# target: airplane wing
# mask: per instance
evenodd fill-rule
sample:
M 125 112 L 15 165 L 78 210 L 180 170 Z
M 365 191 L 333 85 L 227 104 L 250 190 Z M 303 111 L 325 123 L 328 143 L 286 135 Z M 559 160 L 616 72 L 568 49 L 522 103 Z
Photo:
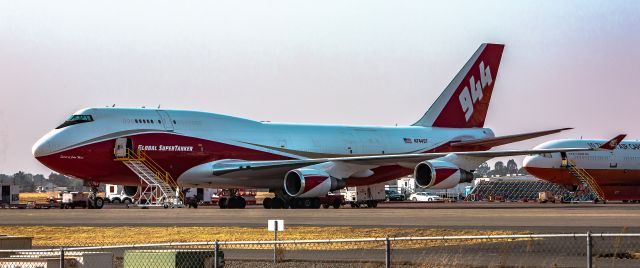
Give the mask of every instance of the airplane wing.
M 488 151 L 455 152 L 439 153 L 428 153 L 387 155 L 362 156 L 348 157 L 326 158 L 289 160 L 263 161 L 228 160 L 218 161 L 211 163 L 211 171 L 213 176 L 233 176 L 235 172 L 245 173 L 251 171 L 261 171 L 261 175 L 265 175 L 263 172 L 278 174 L 292 169 L 330 162 L 337 163 L 362 166 L 366 169 L 373 167 L 392 165 L 396 165 L 402 163 L 417 164 L 423 161 L 435 159 L 454 155 L 463 158 L 473 158 L 477 161 L 483 162 L 491 158 L 498 157 L 537 154 L 594 150 L 589 148 L 556 148 L 552 149 L 514 150 Z M 267 172 L 270 170 L 274 172 Z
M 558 129 L 526 133 L 511 135 L 489 138 L 478 139 L 461 141 L 459 142 L 454 142 L 450 145 L 453 147 L 468 147 L 479 146 L 489 148 L 507 144 L 525 140 L 543 136 L 552 134 L 560 132 L 566 130 L 573 129 L 571 128 L 562 128 Z

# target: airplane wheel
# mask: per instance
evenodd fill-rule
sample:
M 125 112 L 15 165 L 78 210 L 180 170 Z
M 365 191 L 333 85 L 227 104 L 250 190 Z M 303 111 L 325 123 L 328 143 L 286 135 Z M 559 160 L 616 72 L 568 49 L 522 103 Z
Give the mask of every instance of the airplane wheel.
M 228 202 L 227 198 L 223 197 L 224 198 L 220 198 L 218 204 L 219 202 L 219 207 L 220 209 L 224 209 L 228 208 Z
M 246 201 L 241 197 L 233 197 L 228 199 L 228 208 L 233 209 L 244 208 L 246 205 Z
M 305 199 L 301 199 L 301 207 L 304 208 L 311 208 L 312 206 L 312 201 L 310 199 L 306 198 Z
M 296 209 L 300 207 L 297 204 L 297 198 L 292 198 L 290 199 L 289 200 L 289 208 L 294 209 Z
M 272 203 L 272 199 L 267 197 L 263 201 L 263 207 L 266 209 L 271 209 Z
M 227 207 L 228 209 L 232 209 L 237 208 L 237 201 L 236 197 L 231 197 L 227 199 Z
M 341 201 L 336 199 L 333 203 L 333 208 L 337 209 L 341 207 L 342 203 Z
M 284 201 L 282 199 L 278 198 L 273 198 L 271 202 L 271 207 L 274 209 L 280 209 L 284 207 Z
M 309 208 L 310 204 L 309 200 L 305 198 L 298 198 L 300 199 L 296 199 L 296 207 L 304 209 Z
M 311 201 L 311 206 L 312 204 L 311 208 L 318 209 L 321 207 L 321 202 L 319 198 L 312 198 Z

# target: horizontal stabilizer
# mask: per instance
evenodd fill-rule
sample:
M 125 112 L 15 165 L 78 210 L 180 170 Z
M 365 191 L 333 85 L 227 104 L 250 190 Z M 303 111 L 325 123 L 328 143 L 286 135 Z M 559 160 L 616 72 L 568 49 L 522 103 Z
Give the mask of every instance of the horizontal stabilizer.
M 621 134 L 606 142 L 602 145 L 598 148 L 600 149 L 607 150 L 614 150 L 618 145 L 626 136 L 626 134 Z
M 526 133 L 520 134 L 510 135 L 498 137 L 488 138 L 469 140 L 457 142 L 452 143 L 451 146 L 456 147 L 466 147 L 479 146 L 486 147 L 490 148 L 502 145 L 508 144 L 525 140 L 539 137 L 556 133 L 566 130 L 573 129 L 571 128 L 562 128 L 556 129 L 543 131 Z

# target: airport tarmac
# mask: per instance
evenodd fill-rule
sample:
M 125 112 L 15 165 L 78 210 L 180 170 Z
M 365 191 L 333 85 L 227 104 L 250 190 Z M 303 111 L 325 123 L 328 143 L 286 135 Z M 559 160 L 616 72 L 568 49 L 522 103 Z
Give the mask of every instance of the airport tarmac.
M 215 207 L 200 207 L 196 209 L 164 209 L 160 208 L 142 209 L 134 207 L 128 208 L 112 205 L 100 210 L 78 209 L 8 209 L 0 210 L 0 225 L 21 226 L 37 225 L 58 226 L 222 226 L 261 227 L 266 225 L 268 219 L 284 219 L 287 226 L 334 226 L 432 228 L 526 230 L 534 232 L 585 232 L 589 230 L 599 232 L 640 231 L 640 204 L 541 204 L 531 203 L 439 203 L 435 204 L 397 203 L 381 204 L 378 208 L 304 209 L 291 209 L 267 210 L 257 206 L 250 206 L 246 209 L 219 209 Z

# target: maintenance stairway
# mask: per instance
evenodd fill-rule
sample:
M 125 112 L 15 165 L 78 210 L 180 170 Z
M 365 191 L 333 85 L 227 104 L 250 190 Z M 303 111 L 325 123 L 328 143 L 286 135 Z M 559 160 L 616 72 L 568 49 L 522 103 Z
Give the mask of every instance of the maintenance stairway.
M 139 192 L 139 196 L 136 202 L 137 206 L 147 207 L 151 206 L 174 207 L 182 204 L 182 197 L 177 184 L 173 177 L 145 153 L 141 150 L 135 151 L 128 149 L 125 157 L 119 157 L 114 160 L 122 162 L 140 178 L 143 190 Z
M 588 189 L 597 199 L 599 201 L 606 202 L 606 198 L 603 190 L 591 175 L 583 169 L 577 166 L 573 160 L 569 160 L 566 165 L 566 167 L 571 175 L 578 179 L 582 183 L 584 188 Z

